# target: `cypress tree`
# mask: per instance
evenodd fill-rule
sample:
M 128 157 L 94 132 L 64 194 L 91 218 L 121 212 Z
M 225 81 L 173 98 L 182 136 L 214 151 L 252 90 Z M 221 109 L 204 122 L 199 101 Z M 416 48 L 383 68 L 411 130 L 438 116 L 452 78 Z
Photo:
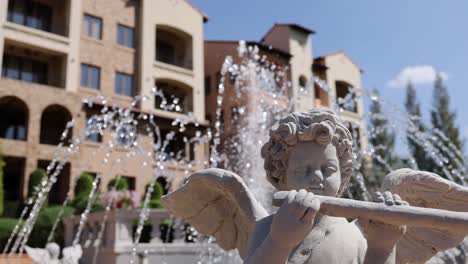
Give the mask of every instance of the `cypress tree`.
M 375 185 L 380 186 L 382 179 L 389 173 L 389 169 L 399 161 L 394 153 L 395 141 L 395 133 L 391 131 L 391 129 L 389 121 L 382 111 L 382 106 L 379 100 L 379 92 L 375 89 L 373 89 L 374 96 L 370 106 L 370 130 L 369 141 L 372 145 L 374 149 L 373 160 L 373 177 L 368 180 L 370 185 Z
M 435 166 L 434 161 L 427 156 L 427 152 L 422 145 L 424 140 L 422 137 L 418 137 L 418 132 L 424 133 L 427 130 L 422 120 L 422 116 L 420 108 L 420 104 L 417 99 L 417 95 L 413 84 L 410 80 L 407 85 L 406 93 L 405 106 L 407 112 L 410 116 L 409 118 L 412 126 L 407 128 L 407 142 L 409 146 L 409 150 L 417 163 L 418 169 L 423 170 L 430 170 Z M 419 139 L 419 145 L 417 141 L 415 141 Z
M 442 76 L 438 73 L 434 84 L 433 97 L 433 103 L 431 113 L 431 122 L 434 130 L 437 130 L 443 133 L 451 142 L 456 149 L 461 152 L 463 148 L 463 142 L 460 136 L 460 131 L 456 124 L 456 113 L 450 109 L 450 99 L 447 88 L 444 84 Z M 445 165 L 450 169 L 451 168 L 461 169 L 454 161 L 444 149 L 438 148 L 443 155 L 449 159 L 449 163 Z M 442 175 L 444 174 L 439 167 L 434 167 L 433 171 Z M 463 164 L 463 157 L 457 155 L 457 159 Z M 436 138 L 440 138 L 437 134 L 433 132 Z M 442 144 L 447 145 L 447 143 L 442 140 Z

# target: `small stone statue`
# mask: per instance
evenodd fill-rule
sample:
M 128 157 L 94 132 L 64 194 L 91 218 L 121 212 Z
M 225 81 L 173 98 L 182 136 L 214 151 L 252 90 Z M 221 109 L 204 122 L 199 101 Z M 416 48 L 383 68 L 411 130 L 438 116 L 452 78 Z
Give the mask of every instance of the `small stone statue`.
M 182 187 L 163 197 L 162 203 L 171 213 L 186 220 L 201 233 L 214 236 L 218 244 L 225 250 L 237 249 L 245 263 L 295 264 L 382 263 L 424 263 L 438 252 L 455 246 L 460 243 L 468 232 L 468 216 L 462 213 L 432 209 L 434 208 L 468 212 L 468 188 L 456 184 L 431 173 L 406 169 L 396 170 L 385 178 L 381 193 L 376 194 L 376 203 L 357 201 L 339 198 L 346 188 L 353 172 L 352 155 L 352 138 L 349 131 L 332 111 L 320 109 L 314 109 L 304 113 L 293 113 L 282 119 L 276 127 L 270 130 L 270 138 L 261 151 L 268 180 L 279 192 L 275 194 L 275 199 L 282 195 L 279 211 L 271 215 L 258 203 L 242 179 L 234 173 L 220 169 L 210 169 L 193 174 Z M 357 220 L 349 222 L 351 216 Z
M 63 257 L 60 261 L 59 257 L 60 253 L 60 248 L 58 244 L 54 243 L 48 243 L 44 249 L 38 248 L 33 248 L 26 246 L 26 251 L 29 257 L 35 262 L 39 264 L 77 264 L 82 255 L 82 249 L 80 245 L 73 246 L 64 248 L 62 254 L 63 252 Z

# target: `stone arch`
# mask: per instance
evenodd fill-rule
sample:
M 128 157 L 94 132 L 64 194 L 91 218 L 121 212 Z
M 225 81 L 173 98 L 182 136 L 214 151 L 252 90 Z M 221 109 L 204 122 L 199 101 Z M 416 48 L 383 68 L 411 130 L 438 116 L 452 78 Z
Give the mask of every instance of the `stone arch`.
M 66 128 L 67 122 L 71 121 L 72 116 L 69 110 L 65 107 L 57 104 L 53 104 L 46 107 L 42 113 L 41 119 L 40 134 L 40 144 L 59 145 L 62 134 Z M 69 131 L 65 143 L 68 143 L 72 136 L 72 131 Z

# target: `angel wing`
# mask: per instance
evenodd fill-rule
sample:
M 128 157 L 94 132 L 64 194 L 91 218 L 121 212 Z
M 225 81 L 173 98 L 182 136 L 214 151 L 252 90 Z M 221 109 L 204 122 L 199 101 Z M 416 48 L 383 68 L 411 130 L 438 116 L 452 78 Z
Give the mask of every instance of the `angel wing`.
M 27 246 L 25 247 L 27 255 L 36 263 L 41 264 L 49 264 L 51 260 L 50 257 L 49 253 L 46 249 L 38 248 L 34 248 Z
M 78 264 L 79 259 L 82 257 L 82 252 L 83 254 L 82 247 L 79 245 L 74 245 L 76 246 L 72 246 L 64 248 L 62 252 L 63 256 L 62 261 L 61 259 L 61 264 Z
M 468 188 L 445 179 L 433 173 L 408 169 L 400 169 L 392 172 L 385 177 L 382 187 L 382 189 L 398 194 L 411 205 L 415 206 L 442 209 L 454 211 L 459 211 L 468 212 Z M 435 225 L 434 229 L 422 228 L 408 227 L 406 233 L 397 245 L 397 259 L 399 263 L 424 263 L 432 257 L 438 252 L 454 247 L 461 243 L 467 234 L 461 233 L 455 230 L 446 230 L 438 229 Z
M 191 175 L 183 186 L 162 198 L 162 204 L 170 213 L 187 221 L 202 234 L 210 235 L 214 236 L 219 246 L 225 250 L 238 249 L 240 256 L 245 259 L 247 251 L 247 243 L 256 221 L 268 215 L 266 211 L 257 201 L 246 185 L 240 177 L 232 172 L 220 169 L 211 168 Z

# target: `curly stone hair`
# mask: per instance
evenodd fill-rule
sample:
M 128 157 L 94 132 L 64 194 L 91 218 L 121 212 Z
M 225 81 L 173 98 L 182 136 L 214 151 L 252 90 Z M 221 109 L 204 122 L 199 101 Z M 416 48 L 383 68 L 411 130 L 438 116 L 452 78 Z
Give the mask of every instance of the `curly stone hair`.
M 346 188 L 351 176 L 353 172 L 352 149 L 352 137 L 349 131 L 334 112 L 324 109 L 312 109 L 306 112 L 298 112 L 292 113 L 280 120 L 276 128 L 270 129 L 270 140 L 261 148 L 261 155 L 264 160 L 264 167 L 266 171 L 268 181 L 277 189 L 284 183 L 290 150 L 300 141 L 313 141 L 323 146 L 325 146 L 331 143 L 336 147 L 340 167 L 341 177 L 341 185 L 339 189 L 338 196 L 342 194 Z

